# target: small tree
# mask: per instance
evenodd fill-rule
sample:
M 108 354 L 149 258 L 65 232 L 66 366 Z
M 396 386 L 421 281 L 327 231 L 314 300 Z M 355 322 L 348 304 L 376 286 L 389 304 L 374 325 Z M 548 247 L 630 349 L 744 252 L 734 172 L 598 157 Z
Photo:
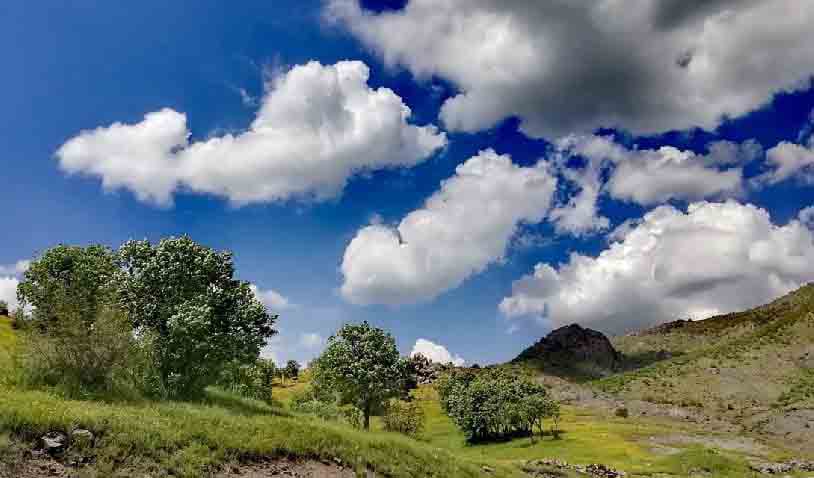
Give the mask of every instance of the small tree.
M 370 424 L 370 417 L 375 411 L 380 410 L 387 399 L 399 396 L 402 390 L 406 367 L 406 361 L 400 357 L 393 336 L 364 322 L 360 324 L 347 324 L 328 340 L 326 349 L 313 365 L 315 383 L 334 392 L 342 404 L 350 404 L 360 410 L 363 416 L 363 427 L 368 431 Z
M 89 331 L 101 309 L 113 303 L 114 293 L 113 280 L 117 271 L 114 253 L 106 247 L 99 245 L 84 247 L 60 245 L 45 251 L 41 257 L 31 263 L 18 287 L 18 298 L 23 306 L 34 306 L 30 317 L 39 330 L 54 335 L 78 329 Z
M 284 371 L 285 376 L 290 379 L 297 379 L 299 375 L 300 370 L 300 366 L 298 362 L 294 360 L 289 360 L 286 364 Z
M 113 251 L 103 246 L 80 247 L 61 245 L 47 250 L 31 264 L 18 287 L 18 297 L 22 305 L 32 305 L 31 314 L 25 314 L 22 307 L 15 315 L 15 324 L 25 330 L 23 368 L 27 379 L 34 383 L 66 386 L 72 392 L 110 390 L 116 380 L 120 382 L 136 368 L 129 362 L 133 357 L 134 339 L 128 318 L 116 305 L 113 281 L 117 270 Z
M 120 303 L 127 311 L 138 333 L 151 341 L 153 360 L 158 376 L 159 394 L 180 397 L 194 395 L 216 381 L 223 366 L 233 361 L 246 364 L 254 364 L 265 341 L 276 332 L 272 327 L 277 317 L 269 314 L 250 288 L 250 284 L 235 279 L 231 253 L 214 251 L 186 237 L 163 239 L 157 246 L 145 241 L 129 241 L 119 249 L 120 278 L 117 282 Z

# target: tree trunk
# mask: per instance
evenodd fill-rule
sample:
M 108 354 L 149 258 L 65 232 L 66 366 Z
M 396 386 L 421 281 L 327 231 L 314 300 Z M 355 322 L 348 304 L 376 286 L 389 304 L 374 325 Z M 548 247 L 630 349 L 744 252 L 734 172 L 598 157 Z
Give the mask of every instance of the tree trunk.
M 371 405 L 369 402 L 365 404 L 363 412 L 364 416 L 364 429 L 369 432 L 370 426 Z

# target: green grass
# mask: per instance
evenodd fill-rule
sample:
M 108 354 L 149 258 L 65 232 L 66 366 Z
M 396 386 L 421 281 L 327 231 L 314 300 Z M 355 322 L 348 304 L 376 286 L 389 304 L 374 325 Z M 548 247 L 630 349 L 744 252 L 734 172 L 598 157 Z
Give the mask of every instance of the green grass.
M 148 403 L 128 405 L 66 400 L 48 393 L 7 389 L 0 391 L 0 432 L 9 433 L 23 441 L 31 441 L 51 430 L 69 431 L 77 427 L 85 427 L 95 432 L 101 439 L 95 451 L 100 467 L 118 463 L 136 465 L 127 457 L 134 457 L 169 474 L 180 476 L 200 476 L 220 463 L 256 457 L 309 457 L 325 459 L 339 458 L 342 462 L 368 467 L 388 476 L 397 477 L 435 476 L 440 477 L 469 477 L 482 476 L 480 464 L 402 436 L 378 432 L 367 433 L 301 416 L 291 416 L 283 410 L 256 402 L 240 407 L 193 403 Z M 497 467 L 496 477 L 518 476 L 516 471 L 506 467 Z M 222 394 L 214 403 L 224 400 Z
M 602 463 L 627 472 L 634 476 L 652 476 L 657 473 L 667 474 L 671 476 L 687 476 L 688 470 L 715 470 L 713 476 L 725 478 L 739 478 L 753 476 L 743 458 L 707 448 L 691 445 L 677 446 L 681 451 L 671 456 L 658 455 L 648 445 L 649 437 L 681 432 L 696 433 L 700 431 L 684 424 L 656 419 L 634 419 L 610 418 L 588 409 L 572 407 L 563 407 L 563 414 L 559 427 L 563 431 L 559 440 L 550 436 L 538 437 L 534 442 L 529 438 L 522 438 L 500 443 L 468 445 L 462 434 L 440 408 L 435 391 L 428 387 L 423 387 L 415 393 L 427 415 L 427 427 L 418 439 L 437 447 L 449 450 L 456 455 L 477 461 L 519 465 L 528 460 L 544 458 L 554 458 L 576 464 Z

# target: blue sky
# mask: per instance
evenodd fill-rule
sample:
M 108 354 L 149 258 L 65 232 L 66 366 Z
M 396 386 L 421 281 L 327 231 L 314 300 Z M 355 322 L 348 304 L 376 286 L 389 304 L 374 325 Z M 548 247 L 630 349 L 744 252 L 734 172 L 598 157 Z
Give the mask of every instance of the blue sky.
M 598 13 L 581 4 L 568 14 L 521 2 L 497 10 L 491 1 L 394 2 L 246 1 L 238 4 L 207 0 L 191 2 L 4 2 L 0 7 L 0 46 L 5 69 L 0 78 L 0 167 L 4 185 L 0 275 L 11 281 L 19 277 L 13 265 L 59 243 L 118 245 L 125 240 L 185 234 L 214 248 L 234 250 L 239 276 L 286 299 L 267 299 L 281 312 L 280 333 L 267 350 L 279 359 L 309 360 L 341 322 L 367 320 L 393 331 L 404 354 L 422 337 L 473 363 L 507 361 L 552 327 L 574 321 L 614 333 L 683 316 L 700 317 L 758 304 L 814 278 L 813 214 L 801 212 L 814 203 L 814 155 L 810 141 L 814 95 L 810 29 L 785 25 L 790 10 L 804 25 L 814 12 L 804 1 L 773 0 L 777 19 L 756 8 L 722 1 L 719 8 L 670 12 L 675 24 L 645 28 L 648 18 L 638 19 L 633 32 L 665 51 L 682 53 L 678 66 L 660 65 L 658 52 L 626 53 L 612 2 L 607 2 L 603 29 L 595 24 Z M 297 161 L 313 152 L 301 144 L 315 139 L 303 130 L 319 107 L 333 134 L 344 135 L 342 120 L 331 117 L 335 101 L 347 111 L 357 94 L 371 102 L 381 87 L 391 89 L 387 104 L 369 106 L 356 117 L 395 114 L 394 123 L 358 132 L 361 144 L 336 153 L 322 143 L 322 164 L 354 163 L 322 182 L 323 166 L 299 171 Z M 121 151 L 153 151 L 140 136 L 121 146 L 99 139 L 112 124 L 136 125 L 165 108 L 185 115 L 186 144 L 164 149 L 144 177 L 134 181 L 142 156 Z M 231 148 L 217 158 L 185 152 L 252 129 L 270 134 L 257 152 Z M 437 228 L 392 231 L 412 211 L 421 210 L 447 179 L 440 206 L 428 210 Z M 315 79 L 345 74 L 335 65 L 348 59 L 368 68 L 367 79 L 353 63 L 354 89 L 337 93 Z M 577 229 L 567 227 L 568 203 L 594 183 L 596 204 L 587 199 Z M 274 111 L 300 112 L 299 93 L 318 104 L 291 121 Z M 168 179 L 165 202 L 138 195 Z M 657 16 L 669 1 L 641 0 Z M 307 184 L 294 192 L 273 184 L 272 174 L 287 184 Z M 390 250 L 395 236 L 403 243 L 401 253 L 371 253 Z M 709 152 L 714 143 L 729 145 L 731 154 Z M 243 164 L 250 172 L 233 176 L 225 169 Z M 398 118 L 399 104 L 411 108 L 410 119 Z M 78 137 L 86 141 L 72 150 L 60 149 Z M 352 243 L 361 251 L 351 261 L 345 253 Z M 746 28 L 761 15 L 766 29 Z M 116 187 L 101 187 L 106 176 L 120 181 Z M 538 15 L 557 20 L 523 24 Z M 460 20 L 458 29 L 432 27 Z M 662 70 L 681 66 L 687 74 Z M 268 118 L 258 111 L 271 104 Z M 478 154 L 491 147 L 494 157 Z M 489 204 L 501 210 L 490 217 Z

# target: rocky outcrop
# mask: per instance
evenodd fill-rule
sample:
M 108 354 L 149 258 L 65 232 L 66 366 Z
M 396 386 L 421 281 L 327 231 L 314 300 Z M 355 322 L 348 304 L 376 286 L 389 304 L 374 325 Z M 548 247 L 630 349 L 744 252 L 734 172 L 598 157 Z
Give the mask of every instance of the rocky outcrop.
M 668 334 L 685 328 L 693 323 L 693 319 L 681 319 L 661 324 L 653 327 L 629 334 L 627 335 L 634 336 L 659 335 Z
M 521 468 L 529 475 L 536 478 L 544 478 L 564 476 L 561 471 L 569 470 L 575 472 L 580 475 L 585 475 L 597 478 L 622 478 L 626 476 L 626 473 L 602 464 L 574 465 L 562 460 L 544 458 L 539 460 L 532 460 L 525 463 Z
M 601 374 L 611 372 L 620 368 L 622 358 L 605 335 L 592 329 L 584 328 L 577 324 L 573 324 L 555 330 L 521 353 L 514 361 L 539 360 L 549 367 L 555 368 L 574 369 Z

